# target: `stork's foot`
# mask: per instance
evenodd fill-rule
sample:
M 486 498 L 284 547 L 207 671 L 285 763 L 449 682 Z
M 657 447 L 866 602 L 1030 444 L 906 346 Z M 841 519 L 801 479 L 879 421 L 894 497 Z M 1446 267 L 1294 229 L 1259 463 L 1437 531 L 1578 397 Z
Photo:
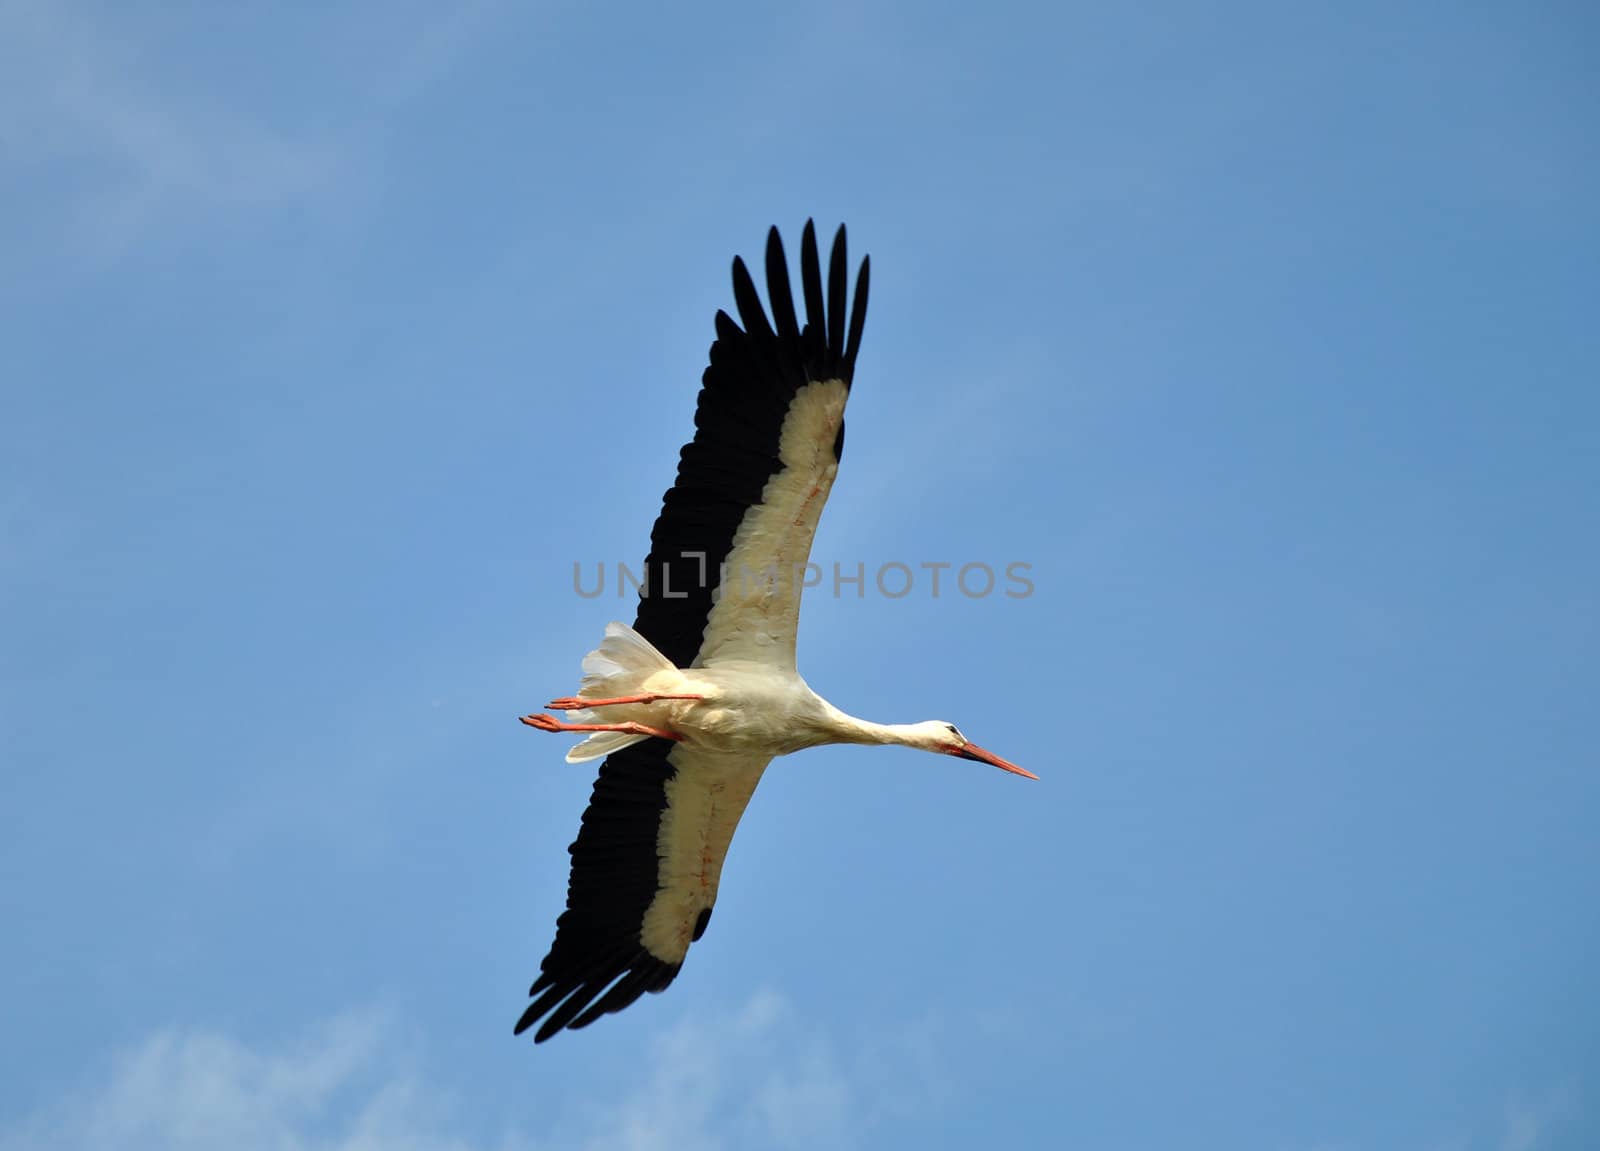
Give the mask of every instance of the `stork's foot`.
M 547 706 L 553 710 L 573 711 L 596 707 L 630 704 L 649 704 L 664 700 L 701 700 L 705 696 L 697 694 L 661 694 L 657 693 L 621 697 L 593 699 L 581 697 L 564 697 L 550 701 Z
M 581 733 L 610 732 L 644 735 L 681 742 L 683 736 L 667 730 L 633 722 L 613 724 L 575 724 L 557 720 L 554 716 L 544 713 L 519 717 L 523 724 L 548 732 L 577 732 Z

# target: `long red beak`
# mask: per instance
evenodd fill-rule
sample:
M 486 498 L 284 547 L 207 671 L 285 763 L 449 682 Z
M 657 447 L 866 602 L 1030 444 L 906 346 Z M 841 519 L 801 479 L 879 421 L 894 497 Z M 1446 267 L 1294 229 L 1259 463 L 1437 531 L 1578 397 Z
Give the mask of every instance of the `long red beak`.
M 974 744 L 969 743 L 951 753 L 959 757 L 989 764 L 1002 770 L 1034 780 L 1040 779 L 1037 775 L 994 754 Z

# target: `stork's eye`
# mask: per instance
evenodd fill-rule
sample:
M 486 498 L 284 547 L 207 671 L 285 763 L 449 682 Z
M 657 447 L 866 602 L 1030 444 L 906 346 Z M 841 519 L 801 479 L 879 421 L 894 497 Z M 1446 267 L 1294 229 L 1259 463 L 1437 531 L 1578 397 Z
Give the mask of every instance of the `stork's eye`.
M 964 741 L 964 737 L 953 724 L 946 724 L 945 726 L 950 733 L 957 738 Z

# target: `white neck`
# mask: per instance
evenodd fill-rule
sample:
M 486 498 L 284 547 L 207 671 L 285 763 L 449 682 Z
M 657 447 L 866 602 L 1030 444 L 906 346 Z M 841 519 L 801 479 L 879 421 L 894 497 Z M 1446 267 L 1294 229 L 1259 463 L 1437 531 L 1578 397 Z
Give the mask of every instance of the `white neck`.
M 829 743 L 846 743 L 866 745 L 895 745 L 915 747 L 925 747 L 928 741 L 924 724 L 880 724 L 858 718 L 831 707 L 827 725 Z

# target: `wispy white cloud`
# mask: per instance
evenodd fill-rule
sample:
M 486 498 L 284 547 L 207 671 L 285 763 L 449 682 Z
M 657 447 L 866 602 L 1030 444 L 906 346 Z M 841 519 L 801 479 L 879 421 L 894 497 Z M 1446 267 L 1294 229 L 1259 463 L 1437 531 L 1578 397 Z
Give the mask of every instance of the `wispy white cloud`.
M 100 19 L 69 6 L 29 0 L 0 0 L 0 139 L 16 187 L 36 186 L 53 212 L 64 214 L 65 235 L 86 257 L 114 257 L 162 221 L 194 224 L 198 214 L 224 219 L 305 199 L 333 179 L 334 155 L 323 142 L 291 138 L 219 101 L 180 101 L 167 93 L 131 49 L 127 34 L 105 22 L 124 18 L 113 8 Z
M 244 1151 L 350 1151 L 379 1146 L 431 1151 L 461 1147 L 438 1129 L 437 1105 L 386 1043 L 394 1028 L 382 1013 L 350 1013 L 319 1026 L 293 1044 L 259 1050 L 222 1033 L 206 1030 L 168 1030 L 157 1033 L 115 1059 L 104 1076 L 17 1127 L 0 1133 L 0 1150 L 73 1151 L 114 1147 L 127 1150 L 231 1147 Z
M 762 992 L 736 1012 L 707 1019 L 685 1019 L 653 1041 L 653 1064 L 658 1070 L 649 1083 L 610 1114 L 592 1116 L 594 1126 L 582 1145 L 590 1151 L 719 1151 L 724 1148 L 850 1146 L 850 1128 L 863 1117 L 834 1045 L 819 1033 L 805 1033 L 781 997 Z
M 424 1077 L 417 1049 L 384 1012 L 353 1012 L 328 1021 L 290 1043 L 258 1046 L 208 1029 L 165 1029 L 115 1058 L 99 1076 L 17 1126 L 0 1129 L 0 1151 L 62 1151 L 227 1148 L 233 1151 L 718 1151 L 726 1149 L 860 1146 L 886 1119 L 935 1107 L 938 1097 L 928 1058 L 907 1061 L 908 1048 L 919 1048 L 932 1037 L 925 1028 L 906 1029 L 898 1038 L 845 1045 L 821 1028 L 808 1025 L 778 995 L 762 992 L 734 1011 L 683 1019 L 650 1042 L 652 1076 L 614 1106 L 577 1102 L 566 1115 L 542 1117 L 539 1137 L 517 1132 L 516 1116 L 507 1114 L 504 1132 L 484 1141 L 482 1123 L 470 1123 L 453 1094 Z
M 264 108 L 230 99 L 226 91 L 184 91 L 140 48 L 140 22 L 114 6 L 97 12 L 47 0 L 0 0 L 0 169 L 12 190 L 31 191 L 31 230 L 47 229 L 51 245 L 95 266 L 165 234 L 167 229 L 248 225 L 271 213 L 298 212 L 310 206 L 341 210 L 343 197 L 369 195 L 385 120 L 398 115 L 444 77 L 469 51 L 496 11 L 492 0 L 409 11 L 386 9 L 383 21 L 363 17 L 359 32 L 330 14 L 325 30 L 359 64 L 362 81 L 353 91 L 334 89 L 316 117 L 285 117 L 282 94 Z M 316 88 L 328 76 L 302 76 L 302 85 Z
M 1562 1127 L 1576 1110 L 1573 1094 L 1570 1090 L 1563 1088 L 1550 1091 L 1533 1100 L 1520 1096 L 1514 1097 L 1506 1104 L 1503 1131 L 1498 1146 L 1498 1151 L 1536 1151 L 1551 1146 L 1551 1131 Z
M 734 1012 L 685 1018 L 653 1040 L 651 1064 L 658 1069 L 652 1079 L 613 1112 L 591 1114 L 581 1146 L 587 1151 L 726 1151 L 749 1148 L 852 1148 L 874 1144 L 874 1133 L 898 1120 L 935 1113 L 954 1096 L 942 1053 L 949 1048 L 943 1022 L 931 1017 L 860 1035 L 841 1036 L 801 1018 L 781 995 L 763 991 Z

